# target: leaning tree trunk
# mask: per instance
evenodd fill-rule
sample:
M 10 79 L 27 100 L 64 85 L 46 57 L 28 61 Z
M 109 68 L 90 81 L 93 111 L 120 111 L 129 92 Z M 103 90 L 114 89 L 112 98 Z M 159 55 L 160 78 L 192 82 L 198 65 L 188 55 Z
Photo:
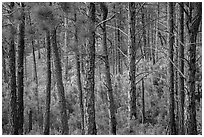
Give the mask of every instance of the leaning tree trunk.
M 135 63 L 136 59 L 136 35 L 135 37 L 136 29 L 136 25 L 135 27 L 136 21 L 136 3 L 134 2 L 130 2 L 129 5 L 129 21 L 130 29 L 129 27 L 130 35 L 129 52 L 129 73 L 130 89 L 129 93 L 130 97 L 130 106 L 129 111 L 130 115 L 129 120 L 131 121 L 137 118 L 136 107 L 136 83 L 135 75 L 136 67 Z M 132 126 L 130 122 L 129 125 L 130 127 L 130 132 L 133 132 Z
M 14 28 L 11 24 L 9 31 L 10 31 L 9 40 L 10 43 L 9 44 L 8 58 L 9 68 L 8 66 L 9 72 L 9 84 L 11 100 L 10 99 L 11 111 L 11 123 L 12 127 L 11 131 L 12 135 L 18 135 L 17 122 L 17 106 L 16 83 L 16 63 L 15 59 L 16 55 L 15 49 L 14 38 Z M 10 11 L 12 14 L 14 6 L 14 2 L 11 2 L 9 6 L 10 7 Z M 13 17 L 11 13 L 10 19 L 12 20 Z
M 188 85 L 187 102 L 187 111 L 186 116 L 187 114 L 186 125 L 186 134 L 191 135 L 196 135 L 197 133 L 196 117 L 196 113 L 195 94 L 195 86 L 196 78 L 195 80 L 196 66 L 196 39 L 198 31 L 199 26 L 202 18 L 202 3 L 200 2 L 196 3 L 189 3 L 193 5 L 189 7 L 195 10 L 193 12 L 193 17 L 190 17 L 188 26 L 189 30 L 189 35 L 190 39 L 189 43 L 190 43 L 188 51 L 189 64 L 188 73 L 189 74 L 188 81 Z
M 47 64 L 46 62 L 47 66 L 47 77 L 46 92 L 46 105 L 45 118 L 45 122 L 44 135 L 49 135 L 50 133 L 50 111 L 51 95 L 51 54 L 50 39 L 50 33 L 48 30 L 46 33 L 46 37 L 47 47 L 46 45 L 47 51 Z
M 95 14 L 96 10 L 95 7 L 95 3 L 91 3 L 93 2 L 89 3 L 89 41 L 87 48 L 86 66 L 85 86 L 84 88 L 86 92 L 86 101 L 87 125 L 87 134 L 96 135 L 97 133 L 95 118 L 95 100 L 94 89 L 95 85 L 94 81 L 95 69 Z
M 36 57 L 35 53 L 34 40 L 32 36 L 31 42 L 32 48 L 33 62 L 34 70 L 33 75 L 33 79 L 35 83 L 35 86 L 34 91 L 37 104 L 37 109 L 36 107 L 37 112 L 38 124 L 40 128 L 41 125 L 39 119 L 39 113 L 40 115 L 39 106 L 39 101 L 38 97 L 39 99 L 38 94 L 38 83 L 37 68 Z M 32 29 L 31 15 L 29 13 L 29 21 L 31 29 Z M 25 71 L 26 69 L 26 56 L 25 58 Z M 35 34 L 30 34 L 33 35 Z
M 184 59 L 183 61 L 184 57 L 184 15 L 183 6 L 185 5 L 181 2 L 179 6 L 179 23 L 178 27 L 180 28 L 178 28 L 179 34 L 179 45 L 178 43 L 179 47 L 179 69 L 182 74 L 184 74 Z M 179 105 L 178 110 L 179 108 L 179 130 L 178 130 L 180 135 L 184 135 L 185 134 L 184 127 L 184 96 L 185 98 L 184 89 L 184 77 L 179 73 L 178 89 L 179 95 L 179 102 L 178 100 Z
M 58 92 L 59 100 L 60 111 L 61 117 L 62 134 L 65 135 L 69 134 L 68 120 L 67 111 L 67 105 L 65 97 L 64 87 L 62 79 L 62 71 L 60 58 L 58 49 L 57 44 L 56 33 L 56 29 L 55 29 L 53 30 L 52 31 L 52 44 L 54 56 L 55 73 L 56 80 Z
M 116 123 L 115 106 L 113 92 L 113 90 L 111 80 L 110 68 L 109 63 L 108 52 L 106 38 L 107 37 L 106 34 L 106 21 L 105 23 L 104 21 L 102 30 L 103 34 L 103 49 L 104 55 L 105 69 L 105 73 L 106 79 L 105 77 L 108 93 L 107 91 L 108 98 L 109 112 L 109 116 L 110 134 L 116 135 Z M 108 9 L 106 5 L 104 4 L 106 3 L 100 3 L 100 6 L 103 13 L 103 20 L 106 20 L 108 13 Z
M 170 2 L 168 4 L 168 27 L 169 37 L 168 35 L 169 43 L 169 59 L 172 61 L 169 61 L 169 90 L 170 94 L 169 103 L 169 134 L 171 135 L 175 135 L 176 133 L 175 117 L 174 108 L 174 68 L 172 63 L 173 61 L 173 55 L 174 51 L 173 47 L 174 43 L 173 24 L 174 22 L 173 18 L 174 8 L 173 9 L 174 3 Z
M 24 3 L 21 3 L 21 15 L 19 27 L 18 51 L 18 66 L 17 83 L 18 99 L 17 98 L 18 106 L 18 124 L 18 132 L 19 134 L 23 134 L 23 130 L 24 116 L 24 102 L 23 98 L 24 90 L 24 85 L 23 81 L 24 77 L 24 52 L 25 44 L 24 40 L 25 34 L 25 18 L 24 7 Z
M 84 109 L 83 94 L 82 85 L 81 78 L 80 67 L 81 69 L 80 61 L 80 57 L 78 41 L 78 30 L 76 25 L 75 28 L 75 41 L 77 50 L 76 50 L 75 54 L 76 62 L 77 78 L 77 82 L 79 93 L 80 108 L 81 110 L 81 132 L 83 136 L 85 134 L 84 123 Z M 77 13 L 75 9 L 74 17 L 75 25 L 77 22 Z

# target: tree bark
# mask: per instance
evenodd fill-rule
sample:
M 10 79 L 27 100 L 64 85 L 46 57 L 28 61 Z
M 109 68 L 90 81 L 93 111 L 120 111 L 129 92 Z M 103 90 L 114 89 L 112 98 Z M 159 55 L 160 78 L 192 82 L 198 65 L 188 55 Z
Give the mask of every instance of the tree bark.
M 28 129 L 29 133 L 32 129 L 32 109 L 30 109 L 29 112 L 29 131 Z
M 32 36 L 31 42 L 32 48 L 33 62 L 34 69 L 33 74 L 33 79 L 35 83 L 35 85 L 34 92 L 37 103 L 37 109 L 36 107 L 37 112 L 38 124 L 39 128 L 41 126 L 39 120 L 39 115 L 40 113 L 39 108 L 39 104 L 38 89 L 38 81 L 37 70 L 37 66 L 35 52 L 34 42 L 34 38 Z M 29 20 L 30 26 L 32 29 L 32 24 L 30 15 L 29 14 Z M 26 58 L 25 60 L 25 72 L 26 70 Z M 33 35 L 35 34 L 30 34 Z
M 50 39 L 50 32 L 48 31 L 47 30 L 46 35 L 47 47 L 46 45 L 47 53 L 47 63 L 46 61 L 47 67 L 47 77 L 46 92 L 46 105 L 45 118 L 44 135 L 49 135 L 50 133 L 50 111 L 51 95 L 51 51 L 50 42 L 51 44 Z
M 95 7 L 95 3 L 91 3 L 93 2 L 89 3 L 89 28 L 88 26 L 89 34 L 89 42 L 87 47 L 86 66 L 85 86 L 84 88 L 86 92 L 86 99 L 87 123 L 87 134 L 96 135 L 97 133 L 95 118 L 95 98 L 94 91 L 95 83 L 94 79 L 95 71 L 95 20 L 96 16 L 95 14 L 96 10 Z
M 14 27 L 11 25 L 9 29 L 10 33 L 9 38 L 9 49 L 8 53 L 9 73 L 8 77 L 9 79 L 9 84 L 11 100 L 10 99 L 11 111 L 11 123 L 12 127 L 11 131 L 12 135 L 18 135 L 17 114 L 17 99 L 16 82 L 16 59 L 15 61 L 16 54 L 14 40 L 14 31 L 13 33 Z M 14 2 L 11 2 L 9 6 L 10 8 L 10 13 L 11 13 L 13 12 L 14 4 L 15 6 Z M 10 17 L 11 21 L 13 17 L 12 14 L 11 15 Z
M 136 18 L 135 20 L 136 14 L 136 3 L 134 2 L 130 2 L 129 5 L 129 21 L 130 29 L 129 27 L 130 35 L 129 52 L 129 73 L 130 89 L 129 93 L 130 97 L 129 111 L 130 115 L 129 120 L 130 118 L 130 122 L 135 119 L 137 118 L 136 107 L 136 81 L 135 77 L 136 67 L 135 63 L 136 61 L 136 35 L 135 37 L 136 29 L 135 23 L 136 25 Z M 132 128 L 130 123 L 130 131 L 131 133 L 133 129 Z
M 24 114 L 24 102 L 23 98 L 24 90 L 24 72 L 24 52 L 25 44 L 24 40 L 25 34 L 25 22 L 24 3 L 21 3 L 21 17 L 19 27 L 19 31 L 18 48 L 18 68 L 17 83 L 18 99 L 18 123 L 18 133 L 22 135 L 23 133 Z
M 68 80 L 68 46 L 67 41 L 68 37 L 67 32 L 67 17 L 65 17 L 64 20 L 65 33 L 64 36 L 65 37 L 64 40 L 64 44 L 66 51 L 66 55 L 65 59 L 66 57 L 65 62 L 65 72 L 64 76 L 65 74 L 65 79 Z
M 192 14 L 193 16 L 188 20 L 189 22 L 188 26 L 189 30 L 188 34 L 189 34 L 190 39 L 189 43 L 190 43 L 188 51 L 189 66 L 188 71 L 189 76 L 188 79 L 188 89 L 189 87 L 187 94 L 187 111 L 186 116 L 187 114 L 186 129 L 186 134 L 191 135 L 196 135 L 197 133 L 196 117 L 196 113 L 195 94 L 195 86 L 196 78 L 195 80 L 196 66 L 196 39 L 198 31 L 199 26 L 202 18 L 202 4 L 201 2 L 197 2 L 197 3 L 190 3 L 190 5 L 192 4 L 192 6 L 190 6 L 190 8 L 194 8 L 194 10 Z
M 76 73 L 77 77 L 77 82 L 79 93 L 80 108 L 81 110 L 81 132 L 83 136 L 85 134 L 84 123 L 84 107 L 83 98 L 83 94 L 82 85 L 81 78 L 80 67 L 81 69 L 80 61 L 80 57 L 78 41 L 78 30 L 76 26 L 75 29 L 75 42 L 77 49 L 75 53 L 76 65 L 77 75 Z M 77 21 L 77 13 L 75 9 L 74 17 L 75 25 Z
M 102 26 L 103 40 L 103 51 L 104 55 L 105 69 L 105 79 L 107 87 L 108 102 L 109 110 L 109 119 L 110 131 L 109 129 L 110 134 L 116 135 L 116 123 L 115 106 L 113 92 L 113 90 L 111 80 L 111 76 L 109 63 L 108 52 L 106 39 L 107 35 L 106 30 L 106 22 L 105 22 L 102 24 L 103 28 Z M 106 20 L 108 13 L 108 9 L 106 5 L 104 4 L 106 3 L 100 3 L 100 6 L 103 13 L 103 20 Z
M 61 117 L 62 134 L 65 135 L 69 134 L 68 120 L 67 113 L 67 105 L 65 97 L 64 87 L 62 79 L 62 70 L 60 58 L 58 49 L 57 45 L 56 34 L 56 30 L 55 27 L 52 31 L 52 44 L 54 56 L 55 73 L 56 80 L 58 92 L 59 100 L 60 111 Z
M 145 121 L 145 97 L 144 93 L 145 93 L 144 83 L 144 79 L 142 79 L 142 122 L 144 125 Z
M 178 23 L 179 23 L 178 27 L 179 33 L 179 69 L 182 74 L 184 74 L 184 59 L 183 61 L 184 57 L 184 12 L 183 10 L 184 4 L 181 2 L 179 6 L 179 19 Z M 179 73 L 178 89 L 179 95 L 179 108 L 178 106 L 179 112 L 179 134 L 181 135 L 185 135 L 184 124 L 184 102 L 185 98 L 184 87 L 184 77 Z
M 173 58 L 174 51 L 173 47 L 174 43 L 174 39 L 173 26 L 174 22 L 173 18 L 174 12 L 174 3 L 172 2 L 168 2 L 168 27 L 169 37 L 168 35 L 169 43 L 169 58 L 171 61 L 170 60 L 169 63 L 169 90 L 170 94 L 169 103 L 169 134 L 171 135 L 175 135 L 176 133 L 175 117 L 174 108 L 175 110 L 174 99 L 174 68 L 173 64 L 170 62 L 172 61 L 173 62 L 174 59 Z

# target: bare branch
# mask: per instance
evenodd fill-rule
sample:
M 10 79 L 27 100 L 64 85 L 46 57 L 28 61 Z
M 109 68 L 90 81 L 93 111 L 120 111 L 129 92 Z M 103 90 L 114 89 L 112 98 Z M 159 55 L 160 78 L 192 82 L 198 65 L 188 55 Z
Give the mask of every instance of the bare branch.
M 107 19 L 102 21 L 98 24 L 96 25 L 95 29 L 97 29 L 97 27 L 106 22 L 114 18 L 116 14 L 114 14 L 114 15 Z
M 128 34 L 124 32 L 124 31 L 119 28 L 108 25 L 105 25 L 111 28 L 116 29 L 122 32 L 122 33 L 128 37 Z

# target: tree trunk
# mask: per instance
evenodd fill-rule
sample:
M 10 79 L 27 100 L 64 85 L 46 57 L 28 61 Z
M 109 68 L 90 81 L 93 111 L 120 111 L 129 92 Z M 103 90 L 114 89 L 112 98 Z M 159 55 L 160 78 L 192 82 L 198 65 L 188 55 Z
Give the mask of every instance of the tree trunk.
M 64 20 L 65 33 L 64 36 L 65 37 L 64 40 L 64 44 L 66 51 L 65 64 L 65 73 L 64 76 L 65 74 L 65 79 L 68 80 L 68 49 L 67 38 L 68 40 L 67 31 L 67 17 L 65 17 Z
M 144 125 L 145 121 L 145 98 L 144 91 L 145 93 L 144 84 L 144 79 L 142 79 L 142 122 Z
M 111 76 L 109 63 L 108 52 L 106 39 L 107 35 L 106 30 L 106 22 L 104 22 L 102 26 L 103 26 L 102 30 L 103 34 L 103 51 L 104 55 L 105 69 L 105 79 L 107 87 L 108 102 L 109 108 L 109 119 L 110 131 L 109 129 L 110 134 L 116 135 L 116 123 L 115 106 L 113 92 L 113 90 L 111 80 Z M 108 9 L 106 5 L 104 4 L 106 3 L 100 3 L 100 6 L 103 13 L 103 20 L 106 20 L 108 13 Z
M 135 76 L 136 68 L 135 64 L 136 58 L 136 38 L 135 34 L 136 30 L 135 23 L 136 25 L 136 18 L 135 20 L 136 14 L 136 3 L 132 2 L 130 2 L 129 5 L 129 21 L 130 29 L 129 27 L 130 35 L 129 52 L 129 73 L 130 89 L 129 93 L 130 97 L 130 109 L 129 107 L 130 115 L 130 122 L 135 119 L 137 118 L 136 107 L 136 81 Z M 130 123 L 130 132 L 134 132 L 132 130 L 132 128 Z
M 15 59 L 16 55 L 14 40 L 14 31 L 13 33 L 14 28 L 11 24 L 10 28 L 9 43 L 10 41 L 9 47 L 8 58 L 9 68 L 8 66 L 9 72 L 9 76 L 8 74 L 9 82 L 10 94 L 11 98 L 10 102 L 11 108 L 11 123 L 12 127 L 11 131 L 12 135 L 18 135 L 17 114 L 17 99 L 16 82 L 16 63 Z M 11 2 L 9 6 L 11 11 L 9 12 L 11 13 L 13 12 L 14 4 L 14 2 Z M 12 13 L 10 17 L 12 21 Z
M 38 59 L 41 59 L 41 54 L 40 49 L 41 49 L 39 41 L 38 42 Z
M 175 117 L 174 108 L 175 108 L 174 101 L 174 68 L 172 63 L 171 62 L 172 61 L 173 63 L 173 57 L 174 51 L 173 47 L 174 43 L 173 24 L 174 24 L 173 16 L 174 12 L 174 3 L 170 2 L 168 4 L 168 27 L 169 37 L 168 35 L 169 43 L 169 59 L 171 60 L 169 63 L 169 90 L 170 94 L 169 103 L 169 134 L 171 135 L 175 135 L 176 133 Z
M 25 44 L 24 40 L 25 34 L 25 18 L 24 7 L 24 3 L 21 3 L 21 20 L 19 26 L 19 33 L 18 50 L 18 68 L 17 83 L 18 99 L 18 131 L 19 134 L 23 134 L 23 130 L 24 116 L 24 102 L 23 98 L 24 90 L 24 72 L 24 52 Z
M 145 10 L 143 7 L 142 13 L 141 17 L 142 15 L 142 27 L 143 33 L 142 34 L 144 46 L 143 47 L 144 51 L 143 49 L 144 54 L 147 54 L 145 55 L 146 59 L 150 58 L 150 53 L 149 55 L 150 48 L 149 50 L 146 43 L 147 43 L 146 35 L 145 24 Z M 148 52 L 148 54 L 145 53 Z
M 32 109 L 30 109 L 29 112 L 29 131 L 28 129 L 29 133 L 32 129 Z
M 81 132 L 83 136 L 85 134 L 84 123 L 84 107 L 83 98 L 83 94 L 82 85 L 81 78 L 80 67 L 81 69 L 80 61 L 80 57 L 78 41 L 78 30 L 76 26 L 75 29 L 75 41 L 77 49 L 75 53 L 76 65 L 77 75 L 76 73 L 77 77 L 77 82 L 79 93 L 80 106 L 81 112 Z M 76 25 L 77 22 L 77 13 L 75 9 L 74 19 Z
M 95 85 L 94 81 L 95 67 L 95 14 L 96 10 L 95 7 L 95 3 L 89 3 L 89 41 L 87 49 L 86 66 L 85 86 L 86 96 L 87 122 L 87 130 L 88 128 L 87 134 L 96 135 L 97 133 L 95 118 L 95 100 L 94 89 Z
M 59 100 L 60 111 L 61 117 L 62 134 L 65 135 L 69 134 L 68 120 L 67 113 L 67 105 L 65 97 L 64 87 L 62 79 L 62 72 L 61 63 L 59 55 L 58 47 L 57 46 L 56 33 L 56 29 L 52 30 L 52 44 L 54 56 L 55 73 L 56 80 L 58 92 Z
M 190 39 L 189 43 L 190 43 L 188 51 L 189 64 L 188 73 L 189 71 L 188 84 L 188 89 L 189 87 L 187 94 L 187 111 L 186 116 L 187 114 L 186 129 L 186 134 L 191 135 L 196 135 L 197 133 L 196 117 L 196 113 L 195 94 L 195 86 L 196 78 L 195 80 L 196 66 L 196 39 L 198 31 L 199 26 L 202 18 L 202 3 L 200 2 L 196 3 L 189 3 L 193 5 L 189 7 L 195 8 L 194 9 L 193 13 L 193 17 L 190 17 L 188 26 L 189 28 L 189 35 Z
M 178 28 L 179 34 L 179 69 L 182 74 L 184 74 L 184 59 L 183 61 L 184 57 L 184 12 L 183 10 L 184 4 L 181 2 L 179 6 L 179 20 L 178 24 L 179 23 L 178 27 L 180 28 Z M 179 95 L 179 108 L 178 106 L 179 112 L 179 130 L 178 130 L 180 135 L 185 135 L 184 126 L 184 99 L 185 95 L 184 90 L 184 77 L 179 73 L 178 89 Z
M 35 52 L 34 46 L 34 42 L 32 39 L 32 48 L 33 52 L 32 50 L 33 58 L 34 70 L 34 74 L 33 79 L 34 77 L 33 81 L 34 79 L 35 85 L 34 92 L 37 104 L 37 109 L 36 107 L 37 112 L 38 122 L 39 127 L 40 127 L 39 116 L 40 112 L 39 114 L 40 110 L 39 112 L 39 101 L 38 97 L 39 99 L 38 94 L 38 84 L 37 69 L 36 65 Z
M 47 47 L 47 63 L 46 61 L 47 67 L 47 77 L 46 92 L 46 105 L 45 118 L 45 122 L 44 135 L 49 135 L 50 133 L 50 111 L 51 95 L 51 51 L 50 42 L 51 44 L 50 39 L 50 33 L 48 30 L 46 33 L 46 38 L 47 44 L 46 49 Z

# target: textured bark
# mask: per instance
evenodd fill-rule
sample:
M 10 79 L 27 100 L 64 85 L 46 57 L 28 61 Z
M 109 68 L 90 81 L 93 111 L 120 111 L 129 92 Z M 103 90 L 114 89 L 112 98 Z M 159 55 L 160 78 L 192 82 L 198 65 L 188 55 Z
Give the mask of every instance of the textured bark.
M 110 131 L 109 129 L 110 134 L 116 135 L 116 123 L 115 106 L 113 92 L 113 90 L 111 80 L 110 66 L 109 63 L 108 52 L 106 39 L 107 35 L 106 30 L 106 22 L 104 22 L 102 26 L 103 26 L 102 30 L 103 36 L 103 51 L 104 55 L 105 69 L 105 79 L 107 87 L 108 104 L 109 108 L 109 125 L 110 127 L 109 126 Z M 106 5 L 104 4 L 106 3 L 100 3 L 101 9 L 103 13 L 103 20 L 106 20 L 108 13 L 108 9 Z
M 119 13 L 120 16 L 118 17 L 117 24 L 117 28 L 120 28 L 118 29 L 117 30 L 117 43 L 118 41 L 117 45 L 117 49 L 116 47 L 117 54 L 116 59 L 117 57 L 117 63 L 118 73 L 122 75 L 123 74 L 122 61 L 122 56 L 120 50 L 122 50 L 122 37 L 121 33 L 119 29 L 123 30 L 122 29 L 122 20 L 121 22 L 122 18 L 122 9 L 123 11 L 122 7 L 122 4 L 120 3 L 118 3 Z
M 9 44 L 8 59 L 9 67 L 8 65 L 9 73 L 8 77 L 9 79 L 10 96 L 11 100 L 10 99 L 11 110 L 11 123 L 12 127 L 11 132 L 13 135 L 17 135 L 18 134 L 17 121 L 17 99 L 16 82 L 16 62 L 15 58 L 16 56 L 14 40 L 14 31 L 13 33 L 14 27 L 11 25 L 9 29 L 10 33 L 9 38 Z M 12 1 L 9 6 L 11 11 L 10 11 L 11 13 L 13 12 L 14 4 Z M 12 20 L 13 17 L 12 14 L 11 14 L 10 19 Z
M 56 29 L 53 29 L 51 35 L 52 33 L 52 44 L 54 56 L 55 73 L 56 80 L 58 92 L 59 100 L 60 111 L 61 117 L 62 134 L 65 135 L 69 134 L 68 120 L 67 113 L 67 105 L 65 97 L 64 87 L 62 79 L 62 70 L 60 58 L 58 49 L 57 45 L 56 34 Z
M 41 125 L 40 126 L 39 116 L 40 112 L 39 110 L 39 106 L 38 91 L 38 81 L 37 70 L 37 66 L 35 53 L 34 40 L 32 36 L 31 42 L 32 48 L 33 62 L 34 69 L 33 74 L 33 79 L 35 83 L 35 85 L 34 92 L 37 104 L 36 108 L 37 112 L 37 116 L 39 128 Z M 32 24 L 30 15 L 29 14 L 29 20 L 30 26 L 32 29 Z M 26 56 L 25 58 L 25 74 L 26 72 Z
M 143 47 L 144 51 L 143 49 L 146 58 L 146 59 L 150 58 L 149 54 L 150 56 L 149 51 L 150 51 L 147 46 L 146 32 L 145 25 L 145 10 L 143 7 L 142 13 L 141 17 L 142 15 L 142 28 L 143 34 L 142 32 L 143 42 L 144 46 Z M 148 54 L 145 53 L 148 52 Z
M 114 32 L 114 52 L 113 56 L 114 60 L 114 66 L 113 64 L 114 69 L 114 73 L 113 74 L 117 75 L 118 71 L 117 73 L 117 53 L 118 41 L 117 36 L 118 38 L 117 34 L 118 35 L 117 31 L 118 33 L 117 29 L 115 29 Z M 117 22 L 119 22 L 115 19 L 114 23 L 114 27 L 117 28 L 118 27 L 117 23 L 118 24 Z M 114 3 L 114 7 L 113 7 L 115 11 L 117 7 L 116 8 L 117 4 L 118 3 Z
M 141 29 L 143 29 L 143 33 L 142 38 L 143 36 L 143 41 L 144 47 L 143 45 L 144 51 L 143 53 L 142 51 L 142 54 L 146 54 L 143 59 L 145 59 L 146 56 L 146 59 L 150 59 L 150 49 L 148 49 L 147 44 L 146 32 L 145 25 L 145 12 L 146 10 L 143 6 L 142 15 L 142 24 L 143 28 Z M 141 90 L 142 94 L 142 122 L 144 125 L 145 121 L 145 101 L 144 90 L 145 92 L 144 85 L 144 79 L 142 79 L 141 86 L 142 92 Z M 148 52 L 148 54 L 145 53 Z
M 65 37 L 64 40 L 64 44 L 66 51 L 66 55 L 65 59 L 66 57 L 65 62 L 65 66 L 64 64 L 65 68 L 65 73 L 64 76 L 65 74 L 65 79 L 68 80 L 68 58 L 69 60 L 68 55 L 68 50 L 67 37 L 68 39 L 67 35 L 68 37 L 67 32 L 67 17 L 65 17 L 64 20 L 65 33 L 64 36 Z
M 50 39 L 50 32 L 48 31 L 47 30 L 46 35 L 47 47 L 46 45 L 47 53 L 47 63 L 46 61 L 47 67 L 47 77 L 46 92 L 46 105 L 45 118 L 44 135 L 49 135 L 50 133 L 50 111 L 51 95 L 51 51 L 50 42 L 51 44 Z
M 30 108 L 29 115 L 29 133 L 32 129 L 32 110 Z
M 154 32 L 155 32 L 154 29 L 151 29 L 150 33 L 151 31 L 151 47 L 152 51 L 151 49 L 152 53 L 152 58 L 153 66 L 156 62 L 156 58 L 155 55 L 156 57 L 155 52 L 156 52 L 155 47 L 156 45 L 155 44 L 156 42 Z M 150 28 L 154 28 L 155 27 L 153 23 L 151 23 Z M 150 15 L 150 19 L 153 18 L 151 14 Z
M 184 55 L 184 44 L 183 46 L 184 42 L 184 13 L 183 8 L 184 4 L 182 3 L 180 3 L 179 8 L 179 22 L 178 20 L 179 26 L 178 24 L 179 38 L 179 68 L 180 72 L 184 74 L 184 59 L 183 61 Z M 179 108 L 178 106 L 179 112 L 179 130 L 178 134 L 183 135 L 185 134 L 184 127 L 184 96 L 185 98 L 184 89 L 184 77 L 179 73 L 178 89 L 179 99 Z
M 95 84 L 94 80 L 95 68 L 95 17 L 96 19 L 95 14 L 96 10 L 95 7 L 95 3 L 89 3 L 89 24 L 88 28 L 89 32 L 89 42 L 87 47 L 86 66 L 85 86 L 84 88 L 86 92 L 86 101 L 87 125 L 87 130 L 88 130 L 86 134 L 92 135 L 96 135 L 97 133 L 95 118 L 95 99 L 94 90 Z
M 2 44 L 2 80 L 6 83 L 8 83 L 8 76 L 7 75 L 9 75 L 7 74 L 7 69 L 6 69 L 7 67 L 6 67 L 6 59 L 8 58 L 6 57 L 6 50 L 5 47 L 3 46 L 3 44 Z M 12 33 L 11 33 L 12 34 Z M 3 42 L 2 43 L 3 43 Z
M 195 94 L 195 86 L 196 78 L 195 80 L 196 66 L 196 39 L 198 31 L 199 26 L 202 18 L 202 3 L 200 2 L 197 3 L 190 3 L 190 8 L 193 8 L 194 9 L 192 15 L 188 21 L 189 21 L 188 28 L 189 26 L 189 35 L 190 39 L 189 43 L 190 43 L 188 51 L 189 66 L 188 71 L 189 76 L 188 79 L 188 85 L 187 102 L 187 111 L 186 116 L 187 114 L 186 129 L 186 134 L 191 135 L 196 135 L 197 133 L 196 117 L 196 113 Z M 189 9 L 191 10 L 193 9 Z
M 79 46 L 78 43 L 78 30 L 76 26 L 75 28 L 75 41 L 76 47 L 77 49 L 75 53 L 76 65 L 77 75 L 76 73 L 77 78 L 77 82 L 79 93 L 80 108 L 81 110 L 81 132 L 83 136 L 85 134 L 84 123 L 84 107 L 83 98 L 83 94 L 82 85 L 81 78 L 80 67 L 81 69 L 80 60 Z M 75 10 L 74 18 L 75 24 L 77 21 L 77 14 Z
M 19 31 L 18 48 L 18 57 L 17 64 L 18 62 L 17 70 L 18 68 L 17 79 L 17 83 L 18 99 L 17 98 L 18 106 L 18 132 L 19 134 L 23 134 L 23 130 L 24 116 L 24 102 L 23 98 L 24 90 L 24 81 L 23 83 L 24 75 L 24 53 L 25 43 L 24 39 L 25 35 L 25 18 L 24 7 L 24 3 L 21 3 L 21 17 L 19 27 Z
M 168 4 L 168 30 L 169 34 L 168 38 L 169 42 L 169 58 L 171 61 L 169 61 L 169 90 L 170 94 L 169 101 L 169 134 L 171 135 L 175 135 L 176 133 L 175 117 L 174 108 L 175 110 L 174 99 L 174 68 L 172 63 L 170 62 L 172 61 L 173 63 L 173 58 L 174 48 L 173 50 L 174 41 L 173 26 L 174 22 L 173 18 L 174 10 L 174 3 L 170 2 Z
M 145 121 L 145 99 L 144 90 L 145 92 L 144 85 L 144 79 L 142 79 L 142 122 L 144 125 Z
M 130 35 L 129 52 L 129 73 L 130 89 L 129 93 L 130 97 L 130 104 L 129 108 L 130 118 L 129 116 L 130 122 L 135 119 L 137 118 L 136 107 L 136 81 L 135 77 L 136 67 L 135 63 L 136 61 L 136 38 L 135 34 L 136 30 L 135 23 L 136 25 L 136 18 L 135 20 L 136 14 L 136 3 L 132 2 L 130 2 L 129 5 L 129 21 L 130 29 L 129 27 Z M 132 128 L 130 123 L 130 132 L 132 132 Z

